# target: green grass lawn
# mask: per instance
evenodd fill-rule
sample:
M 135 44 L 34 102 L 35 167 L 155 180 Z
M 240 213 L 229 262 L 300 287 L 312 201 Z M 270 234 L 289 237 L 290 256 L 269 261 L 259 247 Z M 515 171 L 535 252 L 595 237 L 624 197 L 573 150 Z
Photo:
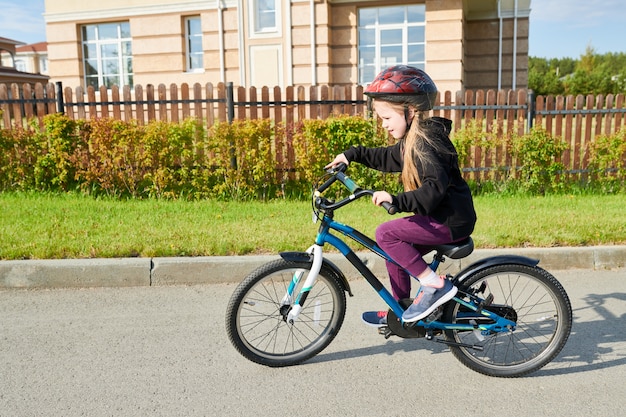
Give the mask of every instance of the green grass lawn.
M 74 194 L 0 193 L 0 259 L 44 259 L 57 258 L 193 256 L 263 254 L 287 250 L 303 250 L 312 244 L 317 230 L 311 219 L 311 206 L 309 202 L 288 201 L 246 202 L 131 200 L 96 199 Z M 558 195 L 542 197 L 486 195 L 476 197 L 475 202 L 479 220 L 473 237 L 478 248 L 513 247 L 584 246 L 608 244 L 626 244 L 626 195 Z M 377 225 L 391 218 L 387 213 L 363 199 L 336 212 L 336 219 L 372 236 Z

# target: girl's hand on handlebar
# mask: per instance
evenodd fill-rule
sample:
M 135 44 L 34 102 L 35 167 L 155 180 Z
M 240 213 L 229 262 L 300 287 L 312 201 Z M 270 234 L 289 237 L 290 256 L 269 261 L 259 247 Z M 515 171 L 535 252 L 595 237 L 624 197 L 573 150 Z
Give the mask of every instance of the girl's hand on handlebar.
M 380 206 L 385 202 L 391 204 L 393 200 L 391 195 L 388 192 L 384 191 L 377 191 L 373 193 L 372 197 L 372 201 L 376 206 Z
M 343 153 L 337 155 L 333 161 L 325 166 L 324 168 L 327 169 L 333 168 L 343 163 L 347 166 L 349 165 L 349 162 Z

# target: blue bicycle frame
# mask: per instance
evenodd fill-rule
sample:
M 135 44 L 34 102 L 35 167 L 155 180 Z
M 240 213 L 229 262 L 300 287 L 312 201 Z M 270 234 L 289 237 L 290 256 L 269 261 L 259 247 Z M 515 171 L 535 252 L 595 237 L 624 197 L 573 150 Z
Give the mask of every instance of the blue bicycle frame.
M 348 177 L 341 172 L 334 172 L 333 177 L 321 186 L 315 193 L 315 208 L 324 213 L 321 217 L 316 213 L 317 218 L 321 223 L 314 244 L 304 253 L 281 253 L 282 257 L 287 259 L 297 257 L 301 260 L 307 258 L 312 264 L 310 270 L 288 316 L 289 323 L 296 320 L 324 262 L 322 249 L 325 244 L 329 244 L 339 250 L 342 255 L 356 268 L 391 309 L 397 317 L 401 317 L 405 309 L 401 305 L 373 273 L 345 242 L 330 232 L 336 231 L 350 238 L 381 257 L 386 261 L 396 263 L 372 239 L 351 227 L 333 220 L 334 210 L 344 206 L 366 195 L 372 195 L 372 190 L 362 190 Z M 506 332 L 515 330 L 516 323 L 482 308 L 483 300 L 472 295 L 464 294 L 469 296 L 469 302 L 455 296 L 451 301 L 461 304 L 469 310 L 466 314 L 469 317 L 483 316 L 490 319 L 491 323 L 472 324 L 456 323 L 448 323 L 436 320 L 432 321 L 421 320 L 408 326 L 416 326 L 428 329 L 470 331 L 479 330 L 487 334 L 495 332 Z M 331 202 L 321 197 L 321 193 L 337 179 L 353 194 L 336 203 Z M 293 277 L 292 281 L 283 300 L 283 304 L 290 304 L 293 298 L 295 289 L 303 276 L 303 272 L 297 272 Z M 430 264 L 431 269 L 436 271 L 441 261 L 435 257 Z M 396 212 L 395 207 L 388 205 L 382 205 L 392 214 Z M 337 270 L 338 275 L 343 277 L 342 273 Z M 349 288 L 347 281 L 345 285 Z

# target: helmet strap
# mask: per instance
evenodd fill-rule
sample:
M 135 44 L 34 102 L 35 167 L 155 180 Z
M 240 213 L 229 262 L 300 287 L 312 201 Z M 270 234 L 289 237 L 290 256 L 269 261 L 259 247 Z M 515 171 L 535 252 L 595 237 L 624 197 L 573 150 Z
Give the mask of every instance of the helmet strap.
M 404 116 L 407 128 L 407 132 L 408 131 L 411 125 L 413 118 L 410 118 L 410 109 L 408 105 L 406 103 L 404 106 Z

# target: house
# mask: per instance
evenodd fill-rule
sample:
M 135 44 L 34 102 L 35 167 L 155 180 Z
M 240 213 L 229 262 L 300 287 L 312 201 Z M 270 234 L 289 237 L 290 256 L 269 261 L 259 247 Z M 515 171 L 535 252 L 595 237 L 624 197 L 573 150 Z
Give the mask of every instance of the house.
M 408 1 L 334 0 L 112 0 L 105 2 L 98 0 L 45 0 L 45 15 L 49 60 L 49 72 L 54 80 L 73 87 L 150 84 L 229 82 L 242 86 L 337 85 L 367 84 L 383 68 L 400 62 L 424 68 L 442 90 L 526 88 L 528 76 L 528 39 L 530 0 L 412 0 Z
M 29 44 L 16 47 L 16 68 L 21 71 L 46 75 L 48 75 L 48 65 L 47 42 L 39 42 L 34 44 Z
M 39 83 L 46 84 L 49 78 L 42 69 L 44 69 L 47 62 L 45 50 L 45 44 L 26 45 L 22 42 L 6 38 L 0 37 L 0 83 L 4 83 L 9 84 L 14 83 L 21 84 L 28 83 L 32 84 Z

